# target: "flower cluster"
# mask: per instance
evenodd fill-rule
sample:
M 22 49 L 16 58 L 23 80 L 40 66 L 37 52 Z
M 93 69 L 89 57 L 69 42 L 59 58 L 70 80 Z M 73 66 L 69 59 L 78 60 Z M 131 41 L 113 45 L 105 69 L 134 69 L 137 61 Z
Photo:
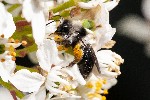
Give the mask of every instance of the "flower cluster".
M 112 48 L 115 42 L 112 38 L 116 31 L 109 23 L 109 11 L 113 9 L 117 5 L 119 1 L 115 0 L 111 1 L 107 0 L 59 0 L 55 1 L 47 0 L 1 0 L 0 5 L 0 61 L 0 78 L 1 76 L 0 84 L 6 88 L 0 88 L 2 90 L 3 90 L 2 94 L 8 94 L 9 97 L 1 97 L 5 99 L 10 97 L 10 98 L 26 100 L 37 100 L 62 99 L 66 100 L 69 99 L 100 100 L 106 100 L 105 94 L 108 94 L 108 90 L 117 83 L 117 77 L 121 74 L 120 70 L 120 66 L 124 61 L 121 56 L 112 51 L 107 49 Z M 15 61 L 15 57 L 23 57 L 32 52 L 36 52 L 36 56 L 31 59 L 37 59 L 38 66 L 32 68 L 28 68 L 24 66 L 16 65 Z M 69 26 L 71 26 L 71 32 L 67 33 L 63 32 L 64 36 L 61 36 L 58 31 L 61 26 L 64 28 L 63 31 L 69 29 L 65 29 L 66 25 L 61 24 L 66 20 L 70 22 Z M 83 37 L 77 37 L 77 34 L 81 36 L 80 29 L 84 29 L 83 34 L 87 34 Z M 22 49 L 15 49 L 20 46 L 22 46 Z M 81 39 L 75 43 L 71 41 L 77 40 Z M 100 50 L 103 48 L 108 50 Z M 9 91 L 11 92 L 12 96 L 10 95 Z

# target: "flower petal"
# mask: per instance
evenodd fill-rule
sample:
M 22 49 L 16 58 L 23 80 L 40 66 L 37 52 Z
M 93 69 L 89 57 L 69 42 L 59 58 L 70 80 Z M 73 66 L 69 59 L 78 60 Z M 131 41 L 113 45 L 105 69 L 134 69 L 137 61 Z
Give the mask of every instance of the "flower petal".
M 4 62 L 0 62 L 0 77 L 4 80 L 2 81 L 8 82 L 9 78 L 10 80 L 10 76 L 14 71 L 16 66 L 15 65 L 15 61 L 12 61 L 12 56 L 8 56 L 7 53 L 9 52 L 5 51 L 4 53 L 0 55 L 0 59 L 5 59 L 5 61 Z
M 142 11 L 145 17 L 150 21 L 150 0 L 143 0 L 142 3 Z
M 15 32 L 16 28 L 15 24 L 14 24 L 12 15 L 9 13 L 7 11 L 2 3 L 0 1 L 0 10 L 1 8 L 0 13 L 1 13 L 0 16 L 0 35 L 3 34 L 4 34 L 5 39 L 6 38 L 9 38 L 11 36 L 13 36 L 11 35 Z
M 38 92 L 35 92 L 28 95 L 23 98 L 22 100 L 45 100 L 46 96 L 46 90 L 44 86 L 40 88 Z
M 45 79 L 45 77 L 44 77 L 38 73 L 34 72 L 31 73 L 31 72 L 25 69 L 23 69 L 18 71 L 12 76 L 11 77 L 10 82 L 18 89 L 21 91 L 26 92 L 34 92 L 39 90 L 40 86 L 44 83 Z
M 117 6 L 120 0 L 112 0 L 114 1 L 109 1 L 105 3 L 104 3 L 106 8 L 107 8 L 108 11 L 110 11 Z
M 19 3 L 18 0 L 2 0 L 10 4 L 14 4 Z
M 39 62 L 40 67 L 44 70 L 49 71 L 51 67 L 52 64 L 56 65 L 60 63 L 61 61 L 59 57 L 58 56 L 58 52 L 55 41 L 54 40 L 50 40 L 46 39 L 45 41 L 44 39 L 44 44 L 39 46 L 37 52 L 37 58 Z
M 0 86 L 0 96 L 1 100 L 14 100 L 11 94 L 7 89 Z
M 43 43 L 43 40 L 45 36 L 45 18 L 44 14 L 42 10 L 42 7 L 40 5 L 40 1 L 34 0 L 24 0 L 23 5 L 23 9 L 22 13 L 23 11 L 23 15 L 29 23 L 30 22 L 31 22 L 33 34 L 34 40 L 35 38 L 35 43 L 39 44 Z

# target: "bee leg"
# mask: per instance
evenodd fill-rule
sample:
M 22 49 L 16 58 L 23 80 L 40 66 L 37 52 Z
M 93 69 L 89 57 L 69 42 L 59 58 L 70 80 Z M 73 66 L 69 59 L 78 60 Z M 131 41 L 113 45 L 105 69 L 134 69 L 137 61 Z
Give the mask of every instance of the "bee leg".
M 65 67 L 71 67 L 75 65 L 77 63 L 75 59 L 73 62 L 72 60 L 71 64 L 70 62 L 68 66 Z
M 64 41 L 55 41 L 56 43 L 60 45 L 64 45 L 66 48 L 70 47 L 70 43 L 71 45 L 70 41 L 66 40 L 62 40 Z
M 71 62 L 67 67 L 71 67 L 75 64 L 76 64 L 82 59 L 83 55 L 84 54 L 82 48 L 81 50 L 81 45 L 80 44 L 76 44 L 74 48 L 73 49 L 74 59 L 75 60 Z

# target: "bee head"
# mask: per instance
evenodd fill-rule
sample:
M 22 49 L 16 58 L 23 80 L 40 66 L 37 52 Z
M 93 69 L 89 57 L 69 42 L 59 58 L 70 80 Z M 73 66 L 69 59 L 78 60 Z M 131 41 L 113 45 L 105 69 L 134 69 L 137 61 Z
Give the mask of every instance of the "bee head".
M 63 23 L 58 26 L 56 31 L 54 32 L 57 34 L 63 36 L 69 35 L 70 31 L 70 30 L 72 27 L 71 21 L 69 20 L 65 20 L 62 22 Z

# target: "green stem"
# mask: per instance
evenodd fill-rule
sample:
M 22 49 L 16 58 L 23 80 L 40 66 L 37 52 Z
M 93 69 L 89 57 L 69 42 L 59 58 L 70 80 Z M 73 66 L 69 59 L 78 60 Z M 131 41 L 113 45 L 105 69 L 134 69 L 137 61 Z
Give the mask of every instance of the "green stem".
M 53 13 L 56 13 L 63 10 L 73 6 L 77 5 L 77 1 L 75 0 L 70 0 L 66 2 L 62 4 L 61 4 L 56 7 L 52 9 Z
M 24 66 L 17 65 L 16 68 L 17 71 L 22 69 L 26 69 L 30 71 L 31 72 L 39 72 L 37 69 L 24 67 Z
M 12 5 L 9 9 L 8 7 L 8 12 L 11 12 L 20 6 L 20 4 L 16 4 Z
M 20 98 L 20 99 L 24 97 L 25 96 L 22 92 L 18 90 L 13 86 L 12 85 L 11 83 L 4 82 L 0 77 L 0 85 L 1 85 L 6 88 L 10 91 L 14 91 L 16 94 L 16 96 Z

